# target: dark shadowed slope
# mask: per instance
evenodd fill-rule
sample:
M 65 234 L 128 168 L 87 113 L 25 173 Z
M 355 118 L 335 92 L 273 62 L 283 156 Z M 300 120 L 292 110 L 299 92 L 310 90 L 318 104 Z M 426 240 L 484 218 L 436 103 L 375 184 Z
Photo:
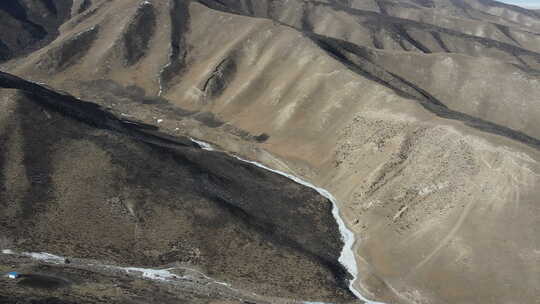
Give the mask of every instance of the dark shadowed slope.
M 203 151 L 186 138 L 174 138 L 163 135 L 150 126 L 120 119 L 99 106 L 21 79 L 2 72 L 0 76 L 0 87 L 18 89 L 24 92 L 21 96 L 13 95 L 5 106 L 14 113 L 1 121 L 3 126 L 0 138 L 3 146 L 1 175 L 2 193 L 0 219 L 0 232 L 21 250 L 50 252 L 80 257 L 111 260 L 121 264 L 154 266 L 172 263 L 181 263 L 199 268 L 210 275 L 242 287 L 268 295 L 330 301 L 340 301 L 351 298 L 346 286 L 346 273 L 337 261 L 341 251 L 340 234 L 331 212 L 332 204 L 314 192 L 284 178 L 220 153 Z
M 315 225 L 313 206 L 328 208 L 325 201 L 293 189 L 264 173 L 230 159 L 200 151 L 185 139 L 160 134 L 152 125 L 169 134 L 190 136 L 301 178 L 329 190 L 336 197 L 345 221 L 358 240 L 354 248 L 359 275 L 355 285 L 366 297 L 390 303 L 529 303 L 540 297 L 538 261 L 540 158 L 540 101 L 540 21 L 536 13 L 489 0 L 327 0 L 321 1 L 183 0 L 72 1 L 71 17 L 62 24 L 56 39 L 39 50 L 0 64 L 3 71 L 71 93 L 86 104 L 27 83 L 40 96 L 3 93 L 0 115 L 3 145 L 1 162 L 4 188 L 5 217 L 33 222 L 32 210 L 43 215 L 33 231 L 44 230 L 42 245 L 55 252 L 93 255 L 88 243 L 112 261 L 152 264 L 173 261 L 196 264 L 206 271 L 265 293 L 272 287 L 300 299 L 314 290 L 323 299 L 347 299 L 334 264 L 337 240 L 327 239 L 323 249 L 304 235 L 307 229 L 318 235 L 335 230 L 328 224 Z M 119 227 L 85 233 L 74 228 L 71 214 L 91 214 L 85 225 Z M 55 241 L 57 235 L 84 240 L 75 248 Z M 263 196 L 263 211 L 248 203 Z M 25 231 L 5 220 L 7 231 Z M 33 249 L 23 239 L 19 239 L 24 248 Z M 53 107 L 72 118 L 53 113 Z M 266 196 L 267 190 L 283 197 Z M 305 269 L 300 281 L 297 269 Z
M 70 17 L 73 4 L 72 0 L 66 0 L 54 1 L 48 0 L 32 1 L 12 0 L 10 1 L 1 1 L 0 6 L 0 22 L 2 29 L 0 32 L 0 62 L 19 56 L 26 54 L 48 43 L 58 36 L 58 28 Z

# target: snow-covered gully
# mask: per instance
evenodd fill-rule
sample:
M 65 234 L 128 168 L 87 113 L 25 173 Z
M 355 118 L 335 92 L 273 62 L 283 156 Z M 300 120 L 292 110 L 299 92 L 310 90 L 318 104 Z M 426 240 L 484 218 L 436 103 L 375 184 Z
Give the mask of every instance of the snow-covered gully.
M 369 300 L 365 297 L 355 288 L 354 284 L 358 277 L 358 269 L 353 250 L 355 239 L 353 232 L 348 228 L 340 214 L 336 198 L 327 190 L 316 186 L 308 182 L 297 177 L 281 171 L 270 168 L 260 163 L 253 161 L 244 159 L 235 155 L 231 155 L 235 158 L 244 162 L 249 163 L 272 172 L 288 178 L 300 184 L 313 189 L 332 202 L 333 206 L 332 213 L 338 225 L 344 244 L 339 260 L 339 261 L 349 272 L 352 275 L 353 279 L 349 281 L 349 288 L 354 295 L 361 300 L 369 304 L 384 304 L 386 303 Z M 217 151 L 211 145 L 205 142 L 191 138 L 191 140 L 199 145 L 203 149 L 209 151 Z M 314 302 L 305 302 L 309 304 Z

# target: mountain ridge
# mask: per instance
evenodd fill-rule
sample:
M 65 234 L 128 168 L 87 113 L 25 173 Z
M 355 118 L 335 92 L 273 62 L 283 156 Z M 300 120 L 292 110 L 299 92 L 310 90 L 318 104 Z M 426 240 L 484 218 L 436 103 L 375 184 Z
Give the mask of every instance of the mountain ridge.
M 538 297 L 538 272 L 531 265 L 537 265 L 535 230 L 539 214 L 536 207 L 540 129 L 537 123 L 540 112 L 536 97 L 540 95 L 540 18 L 537 13 L 490 1 L 435 0 L 431 1 L 251 1 L 247 0 L 155 1 L 98 1 L 74 1 L 71 16 L 60 28 L 57 39 L 30 54 L 0 63 L 1 70 L 83 100 L 90 100 L 100 109 L 115 113 L 112 128 L 123 130 L 125 124 L 138 123 L 141 127 L 136 133 L 148 140 L 175 145 L 177 138 L 198 138 L 239 156 L 298 177 L 329 190 L 337 198 L 343 218 L 358 240 L 355 247 L 359 276 L 355 286 L 365 297 L 389 303 L 527 302 Z M 327 301 L 351 301 L 336 275 L 321 285 Z M 263 277 L 240 278 L 229 268 L 224 272 L 248 290 L 266 289 Z M 288 269 L 297 287 L 282 287 L 291 296 L 309 293 L 293 269 Z M 208 181 L 225 185 L 233 177 Z M 270 229 L 275 220 L 267 219 L 261 229 Z M 142 175 L 154 170 L 149 166 L 143 166 Z M 231 198 L 220 192 L 217 198 Z M 3 94 L 6 101 L 15 97 Z

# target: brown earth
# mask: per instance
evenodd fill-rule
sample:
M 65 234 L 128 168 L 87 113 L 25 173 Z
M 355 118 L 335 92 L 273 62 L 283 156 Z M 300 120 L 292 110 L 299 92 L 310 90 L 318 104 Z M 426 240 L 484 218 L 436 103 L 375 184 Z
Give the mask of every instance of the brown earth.
M 59 38 L 33 53 L 2 63 L 1 69 L 33 81 L 41 82 L 112 109 L 118 115 L 157 125 L 169 134 L 194 136 L 219 145 L 223 150 L 239 154 L 306 179 L 331 191 L 339 199 L 342 213 L 359 240 L 355 249 L 360 275 L 357 286 L 369 298 L 394 303 L 533 303 L 540 298 L 540 253 L 538 191 L 540 132 L 537 122 L 540 115 L 540 13 L 488 0 L 320 1 L 179 0 L 163 1 L 97 1 L 80 13 L 73 13 L 59 29 Z M 74 148 L 82 156 L 90 158 L 100 154 Z M 247 288 L 257 288 L 258 278 Z M 101 170 L 111 170 L 108 163 Z
M 221 153 L 205 151 L 185 137 L 174 138 L 158 132 L 151 126 L 122 119 L 95 105 L 3 73 L 0 77 L 0 87 L 20 89 L 22 94 L 3 93 L 2 105 L 6 111 L 0 121 L 3 127 L 0 136 L 2 151 L 0 233 L 4 249 L 32 252 L 46 252 L 74 257 L 110 261 L 118 265 L 158 268 L 173 263 L 187 265 L 215 278 L 262 295 L 341 302 L 353 299 L 347 288 L 347 274 L 337 260 L 343 246 L 330 202 L 316 192 L 280 176 Z

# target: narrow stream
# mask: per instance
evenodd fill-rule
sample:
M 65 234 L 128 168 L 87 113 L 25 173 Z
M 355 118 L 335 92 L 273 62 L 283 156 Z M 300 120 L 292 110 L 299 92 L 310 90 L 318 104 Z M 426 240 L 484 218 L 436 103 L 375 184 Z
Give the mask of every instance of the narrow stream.
M 358 276 L 358 270 L 356 261 L 353 250 L 355 242 L 355 237 L 352 231 L 348 229 L 340 214 L 337 201 L 333 195 L 328 191 L 290 174 L 273 169 L 254 161 L 243 159 L 235 155 L 230 155 L 239 160 L 259 167 L 288 178 L 297 183 L 313 189 L 332 202 L 333 206 L 332 213 L 339 227 L 344 246 L 340 255 L 339 261 L 353 277 L 349 282 L 349 289 L 357 298 L 369 304 L 386 304 L 381 302 L 372 301 L 363 296 L 354 286 Z M 141 273 L 143 277 L 154 280 L 169 281 L 172 279 L 183 279 L 168 271 L 173 269 L 149 269 L 130 267 L 126 268 L 107 265 L 101 265 L 124 271 L 128 273 L 133 272 L 137 272 Z M 23 253 L 21 254 L 35 259 L 53 263 L 61 263 L 64 258 L 46 253 Z M 209 151 L 217 151 L 208 143 L 190 138 L 193 142 L 198 144 L 203 149 Z M 5 254 L 18 254 L 13 251 L 8 249 L 3 249 L 0 253 Z M 225 286 L 232 290 L 229 284 L 211 279 L 217 284 Z M 160 96 L 163 89 L 160 82 Z M 41 86 L 45 84 L 29 82 Z M 205 275 L 201 273 L 205 278 L 212 279 Z M 317 302 L 304 302 L 307 303 L 319 303 Z M 168 66 L 166 65 L 162 70 Z
M 332 202 L 333 206 L 332 213 L 338 225 L 344 244 L 339 260 L 339 261 L 349 272 L 352 275 L 353 279 L 349 281 L 349 288 L 354 295 L 359 299 L 369 304 L 384 304 L 386 303 L 369 300 L 365 297 L 355 288 L 354 284 L 358 277 L 358 270 L 356 261 L 353 250 L 355 239 L 354 233 L 346 226 L 344 221 L 340 214 L 336 198 L 327 190 L 316 186 L 308 182 L 297 177 L 281 171 L 270 168 L 260 163 L 254 161 L 243 159 L 235 155 L 230 155 L 237 159 L 247 163 L 249 163 L 277 174 L 281 175 L 290 179 L 297 183 L 313 189 Z M 191 140 L 199 145 L 203 149 L 209 151 L 217 151 L 210 144 L 191 138 Z
M 359 299 L 369 304 L 384 304 L 386 303 L 373 301 L 366 298 L 355 288 L 354 284 L 358 277 L 358 272 L 357 265 L 353 250 L 355 239 L 353 232 L 349 230 L 340 214 L 337 201 L 333 195 L 325 189 L 316 186 L 295 176 L 273 169 L 254 161 L 243 159 L 235 155 L 230 155 L 239 160 L 248 163 L 288 178 L 297 183 L 313 189 L 333 203 L 332 213 L 338 225 L 344 245 L 339 258 L 339 261 L 353 277 L 349 282 L 349 288 L 354 295 Z M 140 273 L 144 278 L 166 282 L 170 283 L 177 280 L 185 279 L 185 277 L 179 276 L 169 271 L 179 268 L 186 269 L 189 268 L 178 267 L 166 269 L 154 269 L 131 267 L 121 267 L 101 264 L 97 266 L 123 271 L 127 273 Z M 47 253 L 32 253 L 24 252 L 19 254 L 31 258 L 55 264 L 60 264 L 64 262 L 65 258 Z M 212 282 L 226 287 L 234 291 L 238 291 L 230 286 L 230 284 L 215 280 L 193 269 L 188 270 L 196 272 Z M 199 145 L 203 149 L 209 151 L 218 151 L 209 144 L 192 138 L 190 139 Z M 0 253 L 10 255 L 18 253 L 8 249 L 4 249 Z M 320 303 L 318 302 L 303 302 L 307 304 Z

